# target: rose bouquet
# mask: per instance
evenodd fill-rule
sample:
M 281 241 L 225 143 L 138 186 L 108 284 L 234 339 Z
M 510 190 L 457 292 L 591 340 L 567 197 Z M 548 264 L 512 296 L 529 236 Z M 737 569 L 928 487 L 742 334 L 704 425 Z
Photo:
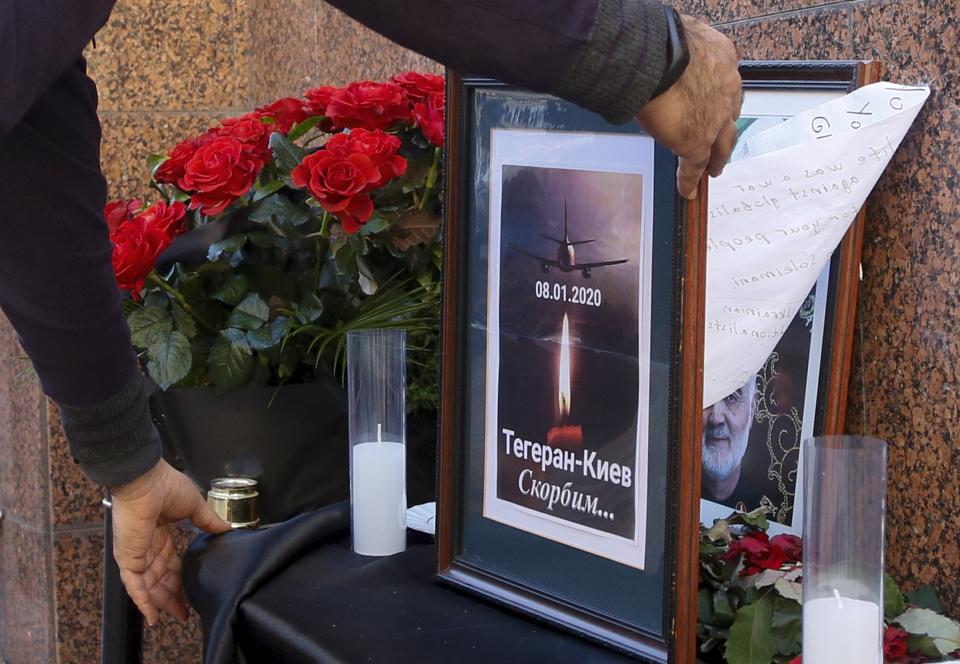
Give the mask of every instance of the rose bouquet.
M 444 78 L 410 71 L 385 82 L 361 81 L 342 88 L 319 87 L 298 98 L 284 98 L 240 117 L 226 119 L 203 134 L 183 140 L 165 154 L 150 156 L 151 185 L 161 199 L 147 206 L 136 200 L 111 201 L 104 210 L 113 243 L 113 264 L 119 287 L 128 294 L 124 305 L 133 340 L 151 377 L 163 388 L 213 385 L 227 390 L 251 383 L 271 385 L 310 381 L 316 373 L 333 371 L 342 360 L 345 332 L 359 327 L 400 327 L 407 329 L 414 355 L 410 401 L 413 408 L 434 406 L 440 253 L 438 180 L 443 144 Z
M 784 534 L 768 537 L 766 512 L 762 508 L 751 513 L 735 513 L 725 520 L 718 520 L 710 529 L 701 527 L 697 634 L 700 650 L 707 661 L 725 661 L 731 664 L 800 664 L 802 639 L 802 540 L 794 535 Z M 883 652 L 885 664 L 915 664 L 960 657 L 960 625 L 941 614 L 943 609 L 930 587 L 923 587 L 905 597 L 892 579 L 887 575 L 884 587 L 884 618 Z

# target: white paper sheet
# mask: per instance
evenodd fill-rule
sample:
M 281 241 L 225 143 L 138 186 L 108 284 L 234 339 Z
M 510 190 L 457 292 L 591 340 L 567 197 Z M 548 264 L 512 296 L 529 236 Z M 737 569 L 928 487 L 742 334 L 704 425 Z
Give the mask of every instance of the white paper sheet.
M 798 115 L 777 126 L 749 138 L 746 147 L 747 158 L 728 164 L 723 174 L 709 183 L 706 318 L 703 407 L 710 406 L 745 384 L 763 364 L 796 313 L 910 127 L 930 93 L 927 86 L 905 86 L 880 82 Z

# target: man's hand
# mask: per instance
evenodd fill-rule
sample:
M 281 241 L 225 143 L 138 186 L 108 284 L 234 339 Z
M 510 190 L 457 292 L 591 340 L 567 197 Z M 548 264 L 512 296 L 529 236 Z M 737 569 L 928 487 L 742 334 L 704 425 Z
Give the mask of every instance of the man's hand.
M 157 622 L 161 610 L 181 620 L 186 620 L 188 611 L 181 585 L 181 562 L 175 549 L 170 525 L 188 517 L 197 527 L 212 533 L 229 532 L 230 526 L 216 515 L 206 503 L 195 485 L 186 477 L 162 460 L 145 474 L 129 483 L 112 489 L 114 553 L 125 589 L 151 626 Z
M 742 100 L 742 89 L 736 49 L 731 40 L 709 26 L 685 15 L 683 19 L 690 59 L 687 67 L 676 83 L 641 109 L 637 119 L 650 135 L 679 156 L 677 186 L 681 195 L 689 199 L 695 198 L 697 184 L 705 169 L 714 177 L 720 174 L 736 143 L 737 133 L 735 121 L 739 116 Z

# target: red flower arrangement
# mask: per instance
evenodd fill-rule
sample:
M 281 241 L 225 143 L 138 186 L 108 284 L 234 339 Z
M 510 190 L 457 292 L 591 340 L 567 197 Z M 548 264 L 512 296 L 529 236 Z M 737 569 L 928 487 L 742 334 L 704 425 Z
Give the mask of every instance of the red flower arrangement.
M 439 199 L 434 188 L 441 163 L 444 78 L 410 71 L 387 82 L 359 81 L 341 88 L 324 86 L 307 91 L 302 98 L 287 97 L 224 121 L 150 159 L 153 185 L 165 198 L 145 209 L 139 200 L 109 202 L 104 212 L 114 246 L 113 263 L 118 284 L 131 298 L 124 306 L 133 339 L 150 374 L 161 387 L 208 385 L 236 387 L 248 382 L 276 384 L 303 380 L 324 365 L 336 367 L 328 337 L 344 334 L 354 319 L 371 320 L 366 302 L 388 290 L 373 310 L 386 326 L 414 319 L 427 336 L 424 347 L 435 347 L 439 264 Z M 203 256 L 203 252 L 165 253 L 178 235 L 198 231 L 195 241 L 187 237 L 181 248 L 205 241 L 199 227 L 220 221 L 232 236 L 202 248 L 209 266 L 177 262 L 182 255 Z M 412 391 L 428 402 L 435 399 L 435 376 L 429 362 L 424 362 L 424 389 Z

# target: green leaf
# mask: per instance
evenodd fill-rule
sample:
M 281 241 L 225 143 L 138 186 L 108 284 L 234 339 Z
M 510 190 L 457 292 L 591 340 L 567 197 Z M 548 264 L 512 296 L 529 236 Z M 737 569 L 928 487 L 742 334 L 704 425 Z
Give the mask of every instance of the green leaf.
M 281 341 L 289 328 L 290 324 L 289 319 L 281 316 L 276 319 L 268 326 L 264 326 L 259 329 L 248 332 L 246 336 L 248 342 L 253 349 L 260 350 L 265 350 L 274 346 Z
M 187 338 L 193 338 L 197 332 L 197 327 L 196 322 L 191 315 L 186 312 L 179 304 L 173 302 L 172 311 L 173 317 L 177 330 L 184 334 Z
M 162 389 L 167 389 L 187 375 L 190 369 L 192 362 L 190 343 L 186 336 L 178 331 L 171 331 L 164 337 L 156 340 L 148 350 L 150 360 L 147 366 L 148 372 Z
M 269 144 L 274 156 L 274 161 L 279 170 L 287 175 L 300 164 L 304 157 L 308 154 L 306 150 L 296 145 L 285 136 L 275 131 L 270 137 Z
M 390 225 L 386 218 L 379 214 L 375 214 L 369 220 L 362 225 L 358 235 L 363 236 L 367 236 L 375 234 L 385 230 L 390 227 Z
M 259 202 L 250 214 L 248 219 L 260 223 L 265 223 L 274 219 L 297 226 L 301 225 L 311 218 L 309 212 L 302 206 L 297 206 L 286 196 L 282 194 L 275 194 Z
M 128 324 L 130 328 L 132 343 L 139 348 L 149 349 L 155 343 L 165 338 L 173 328 L 173 320 L 168 311 L 157 306 L 146 306 L 131 314 L 128 319 Z
M 247 330 L 254 330 L 260 328 L 269 318 L 269 307 L 257 293 L 249 293 L 231 313 L 226 323 L 227 327 L 237 328 Z
M 730 522 L 724 519 L 719 519 L 714 522 L 713 526 L 704 533 L 707 538 L 712 541 L 721 541 L 729 543 L 733 540 L 730 532 Z
M 254 369 L 255 361 L 251 349 L 243 331 L 234 329 L 228 329 L 223 331 L 214 343 L 208 360 L 209 376 L 211 381 L 216 385 L 226 388 L 236 388 L 248 381 Z
M 911 605 L 932 610 L 938 613 L 944 613 L 944 608 L 932 587 L 928 585 L 923 585 L 907 595 L 907 600 Z M 886 584 L 883 592 L 887 592 Z M 906 610 L 906 606 L 900 611 Z
M 947 655 L 960 649 L 960 625 L 952 620 L 929 609 L 919 608 L 912 608 L 896 618 L 895 622 L 899 623 L 908 633 L 915 635 L 925 635 L 931 637 L 942 655 Z
M 789 581 L 783 578 L 781 578 L 776 580 L 774 586 L 778 593 L 785 598 L 794 601 L 798 603 L 802 602 L 802 583 L 794 581 Z
M 714 624 L 720 626 L 728 626 L 734 623 L 736 615 L 730 601 L 728 593 L 724 590 L 719 590 L 714 595 L 713 602 Z
M 212 297 L 230 306 L 235 306 L 241 302 L 249 289 L 247 277 L 242 274 L 236 274 L 229 279 L 222 287 L 212 293 Z
M 771 602 L 771 632 L 777 652 L 781 654 L 790 655 L 798 654 L 801 648 L 802 638 L 802 605 L 794 601 L 783 599 L 777 599 Z
M 714 624 L 713 598 L 709 589 L 705 588 L 701 588 L 698 592 L 698 623 Z
M 147 158 L 147 167 L 152 178 L 159 166 L 169 159 L 169 155 L 155 154 L 149 154 Z
M 334 257 L 338 273 L 342 275 L 352 275 L 356 270 L 356 261 L 357 253 L 351 244 L 345 244 L 336 251 Z
M 883 590 L 884 596 L 884 615 L 887 620 L 892 620 L 903 613 L 907 608 L 904 597 L 895 581 L 889 574 L 884 573 L 884 586 Z
M 264 184 L 259 183 L 255 186 L 254 193 L 252 200 L 255 203 L 267 197 L 285 186 L 284 182 L 280 180 L 272 180 Z
M 208 262 L 214 262 L 222 258 L 234 254 L 240 251 L 246 242 L 246 236 L 242 235 L 236 235 L 210 245 L 208 249 L 207 258 Z
M 907 646 L 909 651 L 914 651 L 919 652 L 928 658 L 941 659 L 941 653 L 933 639 L 927 636 L 914 636 L 912 635 L 907 637 Z
M 295 141 L 304 135 L 318 124 L 323 118 L 323 116 L 313 116 L 304 120 L 293 127 L 287 135 L 287 139 L 290 141 Z
M 738 513 L 737 517 L 745 523 L 756 528 L 766 531 L 769 527 L 766 508 L 761 507 L 750 512 L 742 513 Z
M 737 612 L 735 620 L 730 630 L 730 636 L 725 648 L 726 661 L 730 664 L 769 664 L 775 655 L 775 651 L 771 629 L 771 608 L 768 598 L 762 598 L 754 603 L 744 606 Z
M 397 219 L 391 226 L 391 240 L 394 246 L 402 251 L 406 251 L 418 244 L 427 244 L 433 240 L 440 228 L 440 220 L 438 216 L 427 211 L 413 210 Z

